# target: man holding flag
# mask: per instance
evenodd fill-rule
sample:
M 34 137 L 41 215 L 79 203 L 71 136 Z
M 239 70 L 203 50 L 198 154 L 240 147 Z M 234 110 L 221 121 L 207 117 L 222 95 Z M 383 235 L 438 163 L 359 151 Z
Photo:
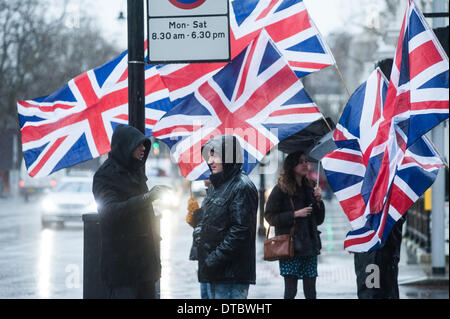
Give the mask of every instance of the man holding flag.
M 322 162 L 331 185 L 354 230 L 348 233 L 344 245 L 345 249 L 355 253 L 355 266 L 358 279 L 358 297 L 363 298 L 398 298 L 397 278 L 402 219 L 408 209 L 435 180 L 439 168 L 444 164 L 432 145 L 423 134 L 448 117 L 448 101 L 449 71 L 448 58 L 412 0 L 409 0 L 399 39 L 390 77 L 389 86 L 379 70 L 374 71 L 367 81 L 357 89 L 350 99 L 342 115 L 333 137 L 340 149 L 327 154 Z M 377 271 L 378 278 L 371 285 L 368 272 Z M 389 75 L 388 67 L 384 74 Z

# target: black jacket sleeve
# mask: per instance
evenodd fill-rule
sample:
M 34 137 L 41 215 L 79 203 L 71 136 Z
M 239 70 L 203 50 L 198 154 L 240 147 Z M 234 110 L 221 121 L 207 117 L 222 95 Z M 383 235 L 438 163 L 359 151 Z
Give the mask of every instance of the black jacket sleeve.
M 93 193 L 98 206 L 99 215 L 101 219 L 107 219 L 112 222 L 120 222 L 124 217 L 127 218 L 134 213 L 142 213 L 148 205 L 148 200 L 143 199 L 143 195 L 139 195 L 132 197 L 127 200 L 122 200 L 118 190 L 113 187 L 108 183 L 102 182 L 102 177 L 94 178 L 93 189 Z
M 317 225 L 321 225 L 324 221 L 325 215 L 325 206 L 323 201 L 319 201 L 314 204 L 314 215 L 316 219 L 316 223 Z
M 269 196 L 265 209 L 264 216 L 267 221 L 270 225 L 278 228 L 282 228 L 291 227 L 294 222 L 294 212 L 292 209 L 285 211 L 281 211 L 280 207 L 284 201 L 283 194 L 277 185 L 276 185 Z

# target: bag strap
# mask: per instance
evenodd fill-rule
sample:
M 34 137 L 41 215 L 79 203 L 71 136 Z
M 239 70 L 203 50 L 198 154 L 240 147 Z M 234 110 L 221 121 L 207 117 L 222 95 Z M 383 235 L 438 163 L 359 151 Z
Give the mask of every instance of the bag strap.
M 293 226 L 291 227 L 290 234 L 291 238 L 294 234 L 295 226 L 295 218 L 294 216 Z M 294 204 L 292 198 L 293 197 L 289 197 L 291 205 L 292 208 L 294 213 L 295 213 L 295 209 Z M 269 234 L 271 225 L 269 223 L 269 226 L 266 233 L 266 239 L 268 239 Z

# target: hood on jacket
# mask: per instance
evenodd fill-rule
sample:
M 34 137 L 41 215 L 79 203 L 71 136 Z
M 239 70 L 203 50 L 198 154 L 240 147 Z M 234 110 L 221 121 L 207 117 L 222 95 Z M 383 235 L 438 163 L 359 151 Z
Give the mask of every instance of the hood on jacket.
M 241 146 L 238 140 L 235 136 L 229 135 L 217 135 L 209 140 L 202 148 L 202 155 L 206 162 L 208 161 L 209 155 L 211 151 L 212 151 L 221 158 L 223 167 L 223 172 L 215 174 L 211 174 L 210 181 L 217 186 L 218 182 L 226 181 L 232 176 L 239 172 L 242 166 L 243 160 L 243 151 Z
M 142 133 L 134 127 L 126 125 L 120 124 L 115 129 L 112 136 L 111 143 L 111 150 L 108 156 L 112 156 L 118 163 L 127 168 L 134 168 L 142 166 L 146 161 L 151 148 L 151 141 Z M 132 153 L 142 142 L 145 147 L 144 156 L 142 161 L 132 157 Z

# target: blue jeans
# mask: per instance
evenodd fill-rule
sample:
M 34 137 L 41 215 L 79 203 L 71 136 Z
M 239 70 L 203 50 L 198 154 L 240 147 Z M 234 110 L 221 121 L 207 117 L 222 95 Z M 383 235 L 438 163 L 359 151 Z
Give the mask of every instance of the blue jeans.
M 200 283 L 200 287 L 201 299 L 209 299 L 209 294 L 210 284 L 208 283 Z
M 247 299 L 249 287 L 249 284 L 220 284 L 210 283 L 208 286 L 208 299 Z

